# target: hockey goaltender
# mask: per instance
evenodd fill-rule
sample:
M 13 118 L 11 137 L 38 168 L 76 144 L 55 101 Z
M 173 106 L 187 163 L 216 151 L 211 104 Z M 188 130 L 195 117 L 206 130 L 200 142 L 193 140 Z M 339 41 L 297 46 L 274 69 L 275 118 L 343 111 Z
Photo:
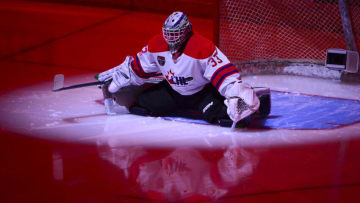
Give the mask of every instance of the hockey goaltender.
M 240 73 L 224 54 L 209 40 L 192 30 L 192 25 L 185 14 L 181 12 L 174 12 L 166 19 L 162 28 L 162 34 L 155 35 L 142 50 L 134 56 L 127 56 L 124 62 L 117 66 L 99 74 L 98 80 L 103 82 L 110 81 L 102 87 L 105 98 L 105 106 L 107 114 L 111 115 L 116 114 L 115 107 L 120 99 L 116 97 L 117 93 L 130 86 L 144 87 L 149 78 L 154 77 L 160 72 L 165 79 L 154 85 L 143 89 L 137 94 L 133 104 L 129 105 L 130 112 L 137 114 L 156 116 L 168 116 L 177 115 L 187 111 L 197 112 L 202 119 L 210 123 L 218 123 L 224 120 L 233 121 L 233 128 L 236 123 L 259 112 L 260 102 L 255 90 L 246 83 L 241 80 Z M 265 114 L 270 113 L 267 109 Z M 267 108 L 271 105 L 267 104 Z

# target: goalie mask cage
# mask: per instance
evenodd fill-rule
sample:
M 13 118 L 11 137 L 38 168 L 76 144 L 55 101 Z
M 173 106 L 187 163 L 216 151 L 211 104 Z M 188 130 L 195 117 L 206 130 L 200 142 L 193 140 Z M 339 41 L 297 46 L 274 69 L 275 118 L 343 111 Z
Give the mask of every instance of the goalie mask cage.
M 251 73 L 258 72 L 269 73 L 283 73 L 284 67 L 293 66 L 301 67 L 305 65 L 312 68 L 320 77 L 330 77 L 322 74 L 330 71 L 323 68 L 327 49 L 332 48 L 347 49 L 347 42 L 345 38 L 344 30 L 338 0 L 220 0 L 218 1 L 217 42 L 219 47 L 242 73 Z M 360 0 L 347 0 L 348 13 L 352 24 L 353 40 L 355 37 L 355 47 L 359 48 L 360 30 Z M 296 71 L 296 67 L 291 73 L 302 72 L 300 75 L 308 75 L 307 70 Z

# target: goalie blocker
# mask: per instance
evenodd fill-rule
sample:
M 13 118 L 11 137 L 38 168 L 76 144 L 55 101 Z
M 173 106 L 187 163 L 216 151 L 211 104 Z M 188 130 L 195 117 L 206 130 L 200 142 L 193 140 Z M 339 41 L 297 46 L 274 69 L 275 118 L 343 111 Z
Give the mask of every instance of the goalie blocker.
M 124 87 L 114 94 L 110 94 L 107 90 L 106 84 L 102 87 L 105 99 L 106 106 L 106 110 L 109 115 L 116 115 L 116 106 L 126 107 L 133 114 L 145 116 L 170 116 L 186 117 L 206 120 L 208 123 L 217 123 L 221 126 L 227 127 L 231 127 L 232 123 L 227 114 L 225 105 L 220 105 L 219 101 L 223 104 L 224 98 L 210 85 L 206 86 L 203 91 L 189 97 L 194 97 L 189 100 L 188 96 L 181 95 L 171 89 L 165 80 L 154 86 L 160 80 L 156 79 L 155 80 L 149 79 L 143 86 L 130 86 Z M 271 98 L 269 88 L 255 87 L 254 89 L 260 101 L 260 106 L 257 112 L 238 122 L 237 127 L 243 127 L 248 126 L 254 117 L 264 118 L 269 115 L 271 108 Z

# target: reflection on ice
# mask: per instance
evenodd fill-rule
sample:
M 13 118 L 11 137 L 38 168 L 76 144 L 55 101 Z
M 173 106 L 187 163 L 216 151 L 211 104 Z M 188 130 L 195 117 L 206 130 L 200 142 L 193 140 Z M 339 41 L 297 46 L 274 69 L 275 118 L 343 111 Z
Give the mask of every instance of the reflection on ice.
M 227 194 L 228 190 L 237 185 L 244 179 L 252 174 L 256 168 L 258 160 L 255 154 L 245 150 L 244 148 L 231 147 L 225 150 L 215 152 L 209 151 L 203 151 L 189 148 L 165 149 L 161 150 L 151 149 L 147 149 L 143 147 L 122 147 L 108 148 L 99 146 L 100 157 L 108 161 L 121 169 L 126 177 L 140 186 L 142 191 L 151 199 L 173 201 L 201 199 L 206 200 L 215 200 L 220 198 Z M 220 154 L 215 161 L 213 158 L 214 154 Z

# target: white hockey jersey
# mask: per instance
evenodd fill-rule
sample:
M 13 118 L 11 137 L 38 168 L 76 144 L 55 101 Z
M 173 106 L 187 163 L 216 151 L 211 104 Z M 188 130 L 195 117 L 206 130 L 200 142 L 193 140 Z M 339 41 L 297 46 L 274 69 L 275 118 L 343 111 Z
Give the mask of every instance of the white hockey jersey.
M 137 53 L 131 65 L 131 68 L 137 80 L 142 79 L 146 79 L 155 75 L 156 73 L 161 72 L 173 89 L 182 95 L 192 95 L 202 90 L 204 86 L 211 82 L 213 86 L 217 88 L 220 94 L 224 95 L 228 84 L 240 78 L 240 74 L 237 70 L 224 54 L 209 40 L 198 34 L 194 33 L 188 41 L 183 53 L 177 60 L 173 60 L 172 56 L 169 50 L 166 42 L 161 35 L 157 35 L 149 41 L 148 45 L 143 48 L 141 52 Z

